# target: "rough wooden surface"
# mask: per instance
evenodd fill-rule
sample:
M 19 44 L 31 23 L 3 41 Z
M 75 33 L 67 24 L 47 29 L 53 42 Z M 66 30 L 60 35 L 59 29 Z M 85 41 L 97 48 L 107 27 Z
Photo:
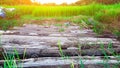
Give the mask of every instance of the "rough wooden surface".
M 2 44 L 8 44 L 6 45 L 12 44 L 16 44 L 21 45 L 26 44 L 30 45 L 28 44 L 33 44 L 34 46 L 34 44 L 38 45 L 36 44 L 40 45 L 40 44 L 44 45 L 53 46 L 57 46 L 59 41 L 61 45 L 62 46 L 66 46 L 70 47 L 71 46 L 75 46 L 79 44 L 84 44 L 82 45 L 88 44 L 92 44 L 90 45 L 95 44 L 105 44 L 112 43 L 119 44 L 119 42 L 114 39 L 108 38 L 101 38 L 87 37 L 82 38 L 80 37 L 81 38 L 71 37 L 48 37 L 42 36 L 44 37 L 34 36 L 26 36 L 12 35 L 2 35 L 1 38 Z
M 86 56 L 82 57 L 84 56 L 78 56 L 80 57 L 77 56 L 75 57 L 64 58 L 58 57 L 48 57 L 36 58 L 32 58 L 21 60 L 21 63 L 19 60 L 20 63 L 18 63 L 18 67 L 24 66 L 22 67 L 25 68 L 60 68 L 58 67 L 65 68 L 70 68 L 71 66 L 71 65 L 75 67 L 73 68 L 82 68 L 80 67 L 89 68 L 104 68 L 105 65 L 109 64 L 109 67 L 107 68 L 113 68 L 115 64 L 116 65 L 119 64 L 119 61 L 115 60 L 118 58 L 111 56 L 107 56 L 111 59 L 107 60 L 106 58 L 106 60 L 102 57 L 100 56 L 96 57 Z M 3 60 L 0 60 L 0 64 L 4 64 L 2 63 L 6 61 Z M 15 61 L 17 62 L 18 62 L 18 60 Z M 14 61 L 16 60 L 12 60 Z M 118 66 L 119 68 L 119 65 Z
M 101 49 L 103 48 L 93 49 L 95 48 L 91 49 L 81 49 L 81 50 L 78 48 L 73 47 L 66 49 L 62 49 L 62 51 L 59 50 L 59 48 L 49 48 L 51 47 L 47 48 L 46 47 L 44 48 L 45 47 L 39 48 L 35 47 L 37 48 L 33 48 L 27 47 L 29 48 L 25 47 L 27 48 L 21 47 L 11 47 L 7 46 L 9 47 L 4 47 L 4 49 L 8 54 L 13 53 L 14 53 L 15 50 L 17 50 L 17 51 L 20 55 L 24 53 L 27 55 L 25 56 L 33 57 L 37 57 L 35 58 L 39 57 L 43 57 L 42 56 L 46 57 L 50 56 L 48 57 L 53 57 L 57 56 L 55 57 L 62 56 L 61 54 L 63 54 L 65 56 L 76 56 L 83 55 L 94 56 L 92 55 L 97 56 L 101 56 L 106 55 L 103 53 L 106 53 L 108 55 L 113 55 L 111 54 L 116 53 L 120 54 L 120 48 L 112 48 L 106 49 L 108 48 Z M 35 55 L 37 56 L 34 56 Z
M 21 64 L 25 67 L 23 68 L 36 67 L 42 67 L 40 68 L 44 67 L 49 68 L 47 67 L 56 68 L 60 67 L 65 68 L 70 68 L 70 67 L 72 63 L 74 67 L 77 68 L 81 67 L 83 64 L 84 68 L 103 68 L 105 64 L 108 64 L 106 63 L 110 64 L 110 67 L 108 68 L 112 68 L 113 66 L 114 65 L 118 63 L 119 63 L 119 62 L 113 59 L 112 61 L 112 59 L 107 61 L 108 60 L 98 59 L 99 58 L 95 59 L 83 59 L 79 57 L 78 59 L 78 57 L 76 58 L 67 59 L 63 58 L 65 59 L 61 58 L 42 58 L 38 59 L 40 58 L 34 59 L 30 59 L 30 60 L 23 63 Z
M 91 29 L 80 29 L 80 27 L 78 26 L 67 26 L 69 27 L 63 26 L 52 26 L 54 25 L 48 26 L 43 26 L 31 24 L 27 24 L 29 25 L 25 25 L 22 27 L 16 27 L 12 30 L 4 32 L 5 31 L 0 31 L 2 34 L 0 38 L 1 38 L 1 43 L 2 47 L 0 51 L 9 54 L 14 54 L 14 51 L 17 50 L 19 55 L 23 55 L 23 53 L 26 53 L 27 58 L 31 58 L 32 59 L 21 60 L 24 62 L 17 65 L 19 66 L 22 64 L 24 68 L 70 68 L 70 65 L 73 64 L 74 66 L 74 68 L 82 68 L 81 60 L 80 62 L 81 58 L 84 65 L 83 66 L 85 68 L 104 68 L 104 65 L 102 64 L 97 64 L 99 61 L 100 63 L 104 61 L 103 58 L 100 58 L 96 57 L 93 59 L 91 59 L 87 57 L 82 58 L 79 56 L 101 56 L 101 57 L 106 54 L 108 55 L 112 55 L 113 53 L 118 54 L 120 54 L 120 42 L 118 41 L 113 37 L 101 37 L 101 38 L 97 36 L 96 35 Z M 106 62 L 111 66 L 107 68 L 112 68 L 114 65 L 118 63 L 117 59 L 109 57 L 111 59 L 107 61 Z M 71 57 L 68 59 L 62 59 L 63 55 L 64 56 L 78 56 L 76 57 Z M 2 61 L 1 59 L 0 63 L 4 62 L 4 60 Z M 65 30 L 61 31 L 59 30 L 63 29 Z M 35 57 L 35 59 L 34 59 L 30 57 Z M 60 50 L 61 48 L 62 50 L 62 51 Z M 60 57 L 61 55 L 62 57 Z M 43 57 L 45 58 L 42 58 Z

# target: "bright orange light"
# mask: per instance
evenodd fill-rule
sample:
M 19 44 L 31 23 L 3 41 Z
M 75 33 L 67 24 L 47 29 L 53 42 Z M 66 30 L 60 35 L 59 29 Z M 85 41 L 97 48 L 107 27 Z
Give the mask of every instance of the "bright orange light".
M 53 3 L 60 4 L 65 3 L 70 4 L 75 2 L 79 0 L 33 0 L 31 1 L 35 2 L 33 1 L 38 2 L 42 4 L 47 3 Z

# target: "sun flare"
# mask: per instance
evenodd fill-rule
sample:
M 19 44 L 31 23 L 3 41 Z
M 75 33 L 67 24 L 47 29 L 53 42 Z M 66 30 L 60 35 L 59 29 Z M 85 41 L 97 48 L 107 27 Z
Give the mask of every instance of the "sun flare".
M 42 4 L 49 3 L 53 3 L 60 4 L 65 3 L 70 4 L 75 2 L 79 0 L 32 0 L 33 2 L 37 2 Z

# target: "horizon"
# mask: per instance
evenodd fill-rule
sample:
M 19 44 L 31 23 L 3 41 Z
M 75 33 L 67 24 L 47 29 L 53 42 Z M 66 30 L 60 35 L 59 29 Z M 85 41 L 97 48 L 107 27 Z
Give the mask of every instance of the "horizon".
M 35 2 L 43 4 L 50 3 L 54 3 L 59 5 L 60 4 L 65 3 L 69 4 L 77 2 L 79 0 L 32 0 L 30 1 Z

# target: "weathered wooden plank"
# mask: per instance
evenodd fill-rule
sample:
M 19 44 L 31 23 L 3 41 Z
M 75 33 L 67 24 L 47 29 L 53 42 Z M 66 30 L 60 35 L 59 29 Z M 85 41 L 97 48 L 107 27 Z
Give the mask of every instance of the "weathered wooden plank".
M 106 48 L 102 49 L 101 48 L 95 49 L 84 49 L 74 48 L 62 49 L 60 52 L 59 48 L 54 49 L 50 47 L 51 48 L 46 48 L 42 47 L 44 48 L 40 47 L 42 48 L 36 47 L 37 48 L 33 47 L 35 48 L 29 47 L 14 47 L 10 46 L 8 47 L 3 47 L 5 51 L 5 52 L 10 54 L 15 52 L 16 49 L 17 51 L 19 54 L 19 55 L 24 54 L 25 51 L 26 53 L 26 55 L 30 57 L 37 57 L 46 56 L 47 58 L 47 56 L 51 57 L 55 57 L 56 55 L 56 57 L 61 56 L 65 56 L 63 55 L 70 56 L 85 55 L 89 55 L 90 56 L 95 55 L 96 56 L 100 56 L 104 55 L 105 52 L 106 54 L 110 55 L 114 53 L 120 53 L 120 48 L 110 48 L 104 49 Z M 113 51 L 115 52 L 110 52 Z
M 35 45 L 33 44 L 34 42 L 36 46 L 36 44 L 41 45 L 41 42 L 45 44 L 43 45 L 52 46 L 58 46 L 58 41 L 62 47 L 65 48 L 73 46 L 78 46 L 79 44 L 82 45 L 95 45 L 106 44 L 106 45 L 110 43 L 117 44 L 119 44 L 119 42 L 114 39 L 108 38 L 98 38 L 86 37 L 82 38 L 70 37 L 45 37 L 31 36 L 26 36 L 12 35 L 3 35 L 1 36 L 2 42 L 2 44 L 12 45 L 16 44 L 21 45 L 27 45 L 25 44 L 31 45 Z
M 60 68 L 58 67 L 66 68 L 70 68 L 71 64 L 74 64 L 72 65 L 76 67 L 74 68 L 80 68 L 82 64 L 84 67 L 85 68 L 90 68 L 88 67 L 97 68 L 104 68 L 105 63 L 107 63 L 111 66 L 108 68 L 112 68 L 112 66 L 118 63 L 120 63 L 116 60 L 110 60 L 106 61 L 102 59 L 91 59 L 93 60 L 87 59 L 80 59 L 82 58 L 74 59 L 63 59 L 61 58 L 57 59 L 53 59 L 55 58 L 49 59 L 46 58 L 44 59 L 39 60 L 41 59 L 34 59 L 30 61 L 23 63 L 21 64 L 25 67 L 24 68 L 32 67 L 36 67 L 43 68 L 41 67 L 49 68 L 47 67 L 54 68 Z M 83 63 L 80 63 L 81 62 Z
M 60 57 L 49 57 L 35 58 L 24 59 L 19 61 L 20 63 L 18 63 L 18 67 L 22 67 L 21 66 L 24 68 L 41 68 L 45 67 L 46 68 L 60 68 L 58 67 L 66 68 L 70 68 L 72 63 L 72 66 L 74 66 L 74 68 L 80 68 L 82 66 L 85 68 L 104 68 L 104 65 L 107 64 L 109 65 L 109 68 L 113 68 L 113 67 L 115 64 L 118 68 L 120 65 L 119 64 L 120 60 L 119 62 L 116 57 L 112 56 L 107 56 L 112 59 L 106 60 L 104 59 L 99 56 L 97 57 L 83 56 L 85 57 L 81 56 L 77 57 L 79 56 L 77 56 L 75 57 L 64 58 Z M 4 65 L 2 64 L 6 61 L 3 60 L 0 60 L 0 65 Z M 18 62 L 18 60 L 12 60 L 17 62 Z

